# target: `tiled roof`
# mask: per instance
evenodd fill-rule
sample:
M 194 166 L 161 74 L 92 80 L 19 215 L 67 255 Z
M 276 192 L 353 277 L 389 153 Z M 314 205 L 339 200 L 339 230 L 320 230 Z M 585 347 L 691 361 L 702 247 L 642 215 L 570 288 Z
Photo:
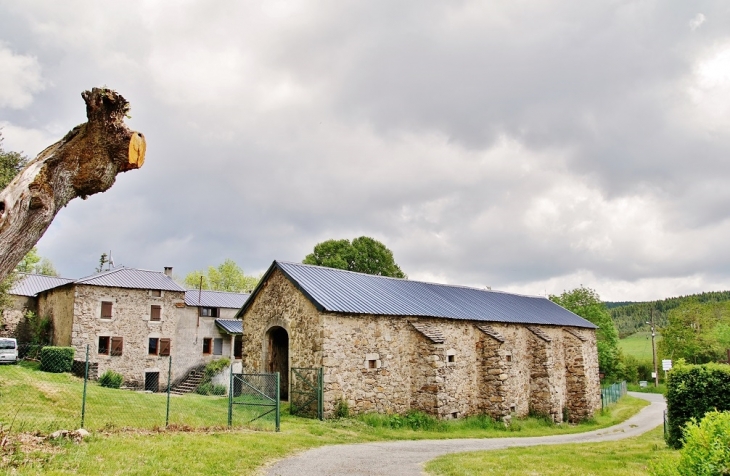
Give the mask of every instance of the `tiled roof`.
M 119 267 L 80 279 L 74 282 L 78 284 L 111 287 L 176 291 L 185 292 L 183 288 L 162 272 L 123 267 Z
M 243 333 L 243 327 L 241 319 L 214 319 L 217 326 L 227 333 L 230 334 L 238 335 Z
M 18 280 L 9 291 L 9 294 L 32 297 L 43 291 L 69 283 L 73 281 L 73 279 L 64 278 L 34 274 L 26 274 L 22 273 Z
M 249 294 L 202 290 L 187 290 L 185 294 L 185 304 L 189 306 L 214 307 L 221 308 L 227 308 L 238 309 L 243 305 L 249 296 Z
M 238 313 L 237 318 L 242 315 L 274 269 L 279 269 L 321 311 L 355 314 L 437 317 L 441 318 L 543 325 L 557 325 L 590 328 L 596 328 L 595 325 L 541 296 L 528 296 L 461 286 L 447 285 L 384 277 L 289 262 L 275 261 L 267 272 L 259 285 Z

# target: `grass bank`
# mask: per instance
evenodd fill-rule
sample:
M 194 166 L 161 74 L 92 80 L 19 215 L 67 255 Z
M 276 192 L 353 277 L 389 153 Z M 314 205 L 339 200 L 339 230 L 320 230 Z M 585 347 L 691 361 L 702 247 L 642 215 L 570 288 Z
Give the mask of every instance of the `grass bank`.
M 105 474 L 225 474 L 252 475 L 265 464 L 302 450 L 332 444 L 413 439 L 475 438 L 496 438 L 506 436 L 539 436 L 587 431 L 612 425 L 624 420 L 639 411 L 647 402 L 626 396 L 608 411 L 598 415 L 594 421 L 577 425 L 555 425 L 541 419 L 532 418 L 517 420 L 509 430 L 484 418 L 473 418 L 446 422 L 431 430 L 414 430 L 408 427 L 393 428 L 386 422 L 389 417 L 373 416 L 324 421 L 305 419 L 282 414 L 282 431 L 278 433 L 268 431 L 238 430 L 156 431 L 131 431 L 95 432 L 92 437 L 80 444 L 66 441 L 57 444 L 47 443 L 26 450 L 17 448 L 22 453 L 11 466 L 17 474 L 98 474 L 102 467 Z
M 618 345 L 623 354 L 633 356 L 640 361 L 652 361 L 652 353 L 651 332 L 638 332 L 618 341 Z M 657 334 L 656 341 L 657 345 L 661 337 Z
M 614 442 L 556 445 L 454 454 L 441 457 L 431 461 L 425 466 L 428 474 L 440 476 L 500 475 L 513 476 L 581 476 L 598 475 L 627 476 L 646 475 L 648 465 L 651 461 L 668 458 L 677 460 L 679 452 L 667 448 L 662 436 L 662 428 L 659 427 L 643 435 Z

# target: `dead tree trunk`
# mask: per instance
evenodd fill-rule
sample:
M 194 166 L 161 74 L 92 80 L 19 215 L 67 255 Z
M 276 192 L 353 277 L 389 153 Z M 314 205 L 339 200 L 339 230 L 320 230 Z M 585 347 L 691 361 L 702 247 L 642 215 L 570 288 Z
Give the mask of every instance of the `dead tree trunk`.
M 43 235 L 60 209 L 77 196 L 84 199 L 88 196 L 108 189 L 114 184 L 117 173 L 140 168 L 144 161 L 146 145 L 143 134 L 130 130 L 123 121 L 129 110 L 129 103 L 117 92 L 104 88 L 94 88 L 81 94 L 85 102 L 88 121 L 72 129 L 63 139 L 44 150 L 22 170 L 0 194 L 0 281 L 10 274 L 14 268 Z

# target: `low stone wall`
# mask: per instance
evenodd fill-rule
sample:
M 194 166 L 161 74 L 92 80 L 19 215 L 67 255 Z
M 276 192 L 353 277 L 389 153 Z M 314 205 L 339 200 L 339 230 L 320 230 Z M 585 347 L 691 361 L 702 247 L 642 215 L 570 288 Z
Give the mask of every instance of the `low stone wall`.
M 85 368 L 86 362 L 83 360 L 74 360 L 72 364 L 72 368 L 71 372 L 75 375 L 79 377 L 84 378 L 85 374 Z M 98 370 L 99 364 L 96 362 L 89 362 L 88 378 L 91 380 L 98 380 L 99 375 Z

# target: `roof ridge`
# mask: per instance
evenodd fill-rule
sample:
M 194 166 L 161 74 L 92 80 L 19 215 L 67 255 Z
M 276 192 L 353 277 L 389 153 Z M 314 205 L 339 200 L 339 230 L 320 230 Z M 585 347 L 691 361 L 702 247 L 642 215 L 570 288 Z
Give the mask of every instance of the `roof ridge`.
M 190 291 L 201 292 L 221 293 L 222 294 L 243 295 L 249 295 L 252 293 L 240 292 L 223 291 L 213 290 L 201 290 L 197 288 L 193 288 L 189 289 L 186 288 L 186 292 Z
M 520 293 L 482 288 L 471 286 L 455 284 L 438 283 L 427 281 L 417 280 L 413 280 L 405 278 L 398 278 L 371 274 L 316 265 L 279 260 L 275 260 L 276 263 L 288 264 L 312 268 L 333 270 L 340 272 L 366 276 L 374 278 L 378 278 L 394 280 L 401 282 L 411 282 L 437 286 L 441 286 L 453 288 L 469 289 L 478 291 L 519 296 L 528 298 L 543 299 L 548 299 L 544 296 L 524 294 Z

